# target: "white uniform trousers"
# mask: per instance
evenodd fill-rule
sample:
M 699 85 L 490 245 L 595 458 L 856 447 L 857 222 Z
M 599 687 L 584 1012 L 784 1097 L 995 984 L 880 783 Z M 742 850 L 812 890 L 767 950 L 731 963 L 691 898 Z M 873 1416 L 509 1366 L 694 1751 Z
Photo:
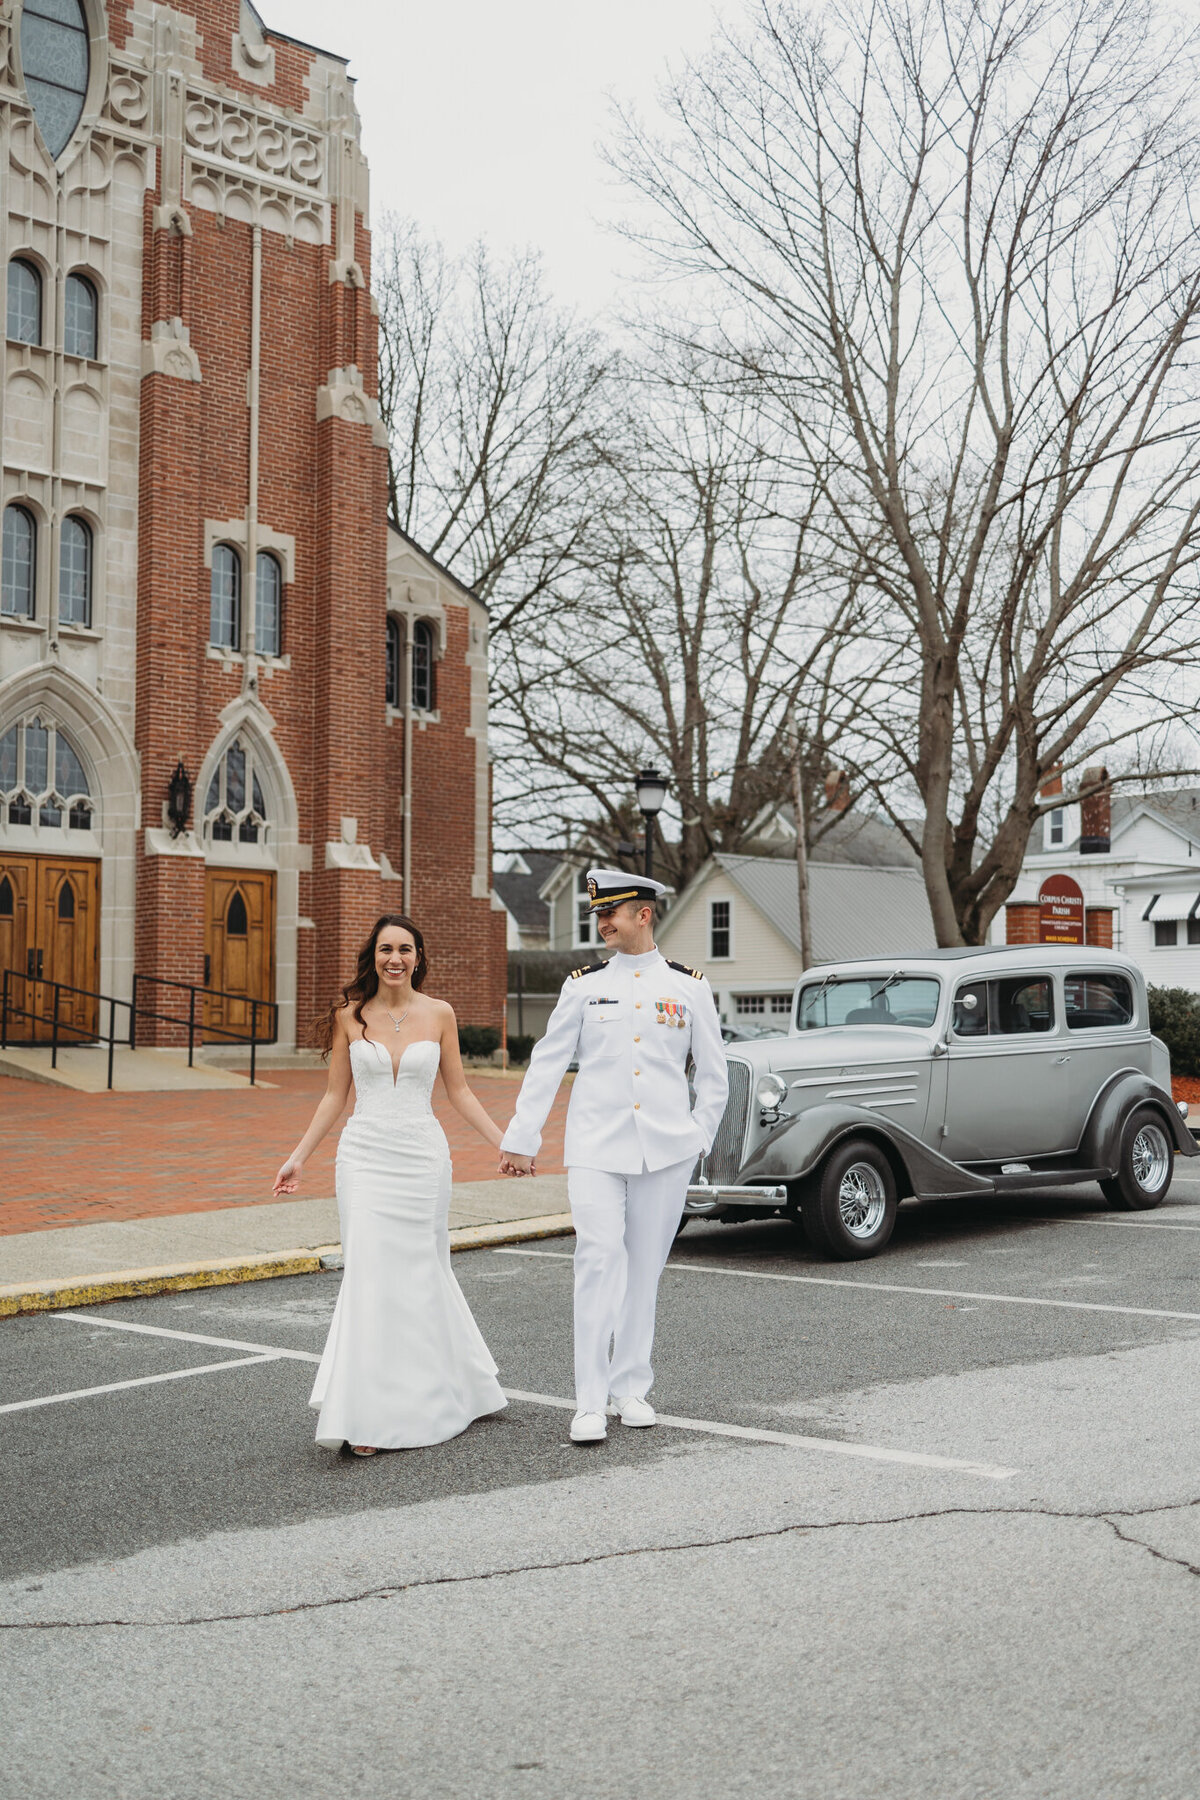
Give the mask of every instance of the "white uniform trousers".
M 568 1196 L 576 1237 L 574 1257 L 574 1340 L 577 1407 L 583 1412 L 603 1412 L 611 1396 L 645 1398 L 653 1381 L 651 1361 L 658 1282 L 679 1225 L 694 1157 L 657 1171 L 625 1175 L 575 1166 L 568 1170 Z

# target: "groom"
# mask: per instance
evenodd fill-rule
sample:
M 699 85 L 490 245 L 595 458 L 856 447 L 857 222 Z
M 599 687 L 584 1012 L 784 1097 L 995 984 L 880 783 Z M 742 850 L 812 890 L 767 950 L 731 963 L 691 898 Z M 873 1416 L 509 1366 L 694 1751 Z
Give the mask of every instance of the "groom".
M 653 1426 L 657 1416 L 646 1398 L 652 1382 L 651 1356 L 658 1282 L 681 1218 L 689 1177 L 698 1156 L 710 1148 L 727 1098 L 727 1072 L 719 1021 L 711 988 L 701 973 L 665 959 L 654 944 L 655 905 L 663 884 L 617 871 L 598 869 L 587 872 L 589 904 L 604 943 L 616 955 L 574 971 L 565 982 L 545 1032 L 535 1049 L 501 1148 L 502 1173 L 530 1174 L 547 1116 L 568 1065 L 577 1057 L 579 1070 L 568 1107 L 565 1148 L 570 1206 L 575 1231 L 574 1334 L 577 1408 L 570 1434 L 575 1443 L 604 1439 L 609 1394 L 625 1426 Z M 689 1057 L 694 1065 L 695 1107 L 690 1103 L 687 1070 Z

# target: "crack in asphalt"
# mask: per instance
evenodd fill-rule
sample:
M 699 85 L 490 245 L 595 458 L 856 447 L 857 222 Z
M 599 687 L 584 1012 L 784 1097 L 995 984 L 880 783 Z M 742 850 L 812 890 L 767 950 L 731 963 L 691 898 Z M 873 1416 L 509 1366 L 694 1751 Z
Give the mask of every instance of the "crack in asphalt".
M 1085 1512 L 1039 1507 L 950 1507 L 876 1518 L 793 1523 L 759 1530 L 659 1545 L 642 1545 L 543 1562 L 531 1562 L 460 1574 L 422 1577 L 406 1582 L 380 1584 L 349 1594 L 242 1612 L 190 1616 L 164 1620 L 114 1618 L 87 1620 L 0 1621 L 0 1632 L 81 1631 L 107 1629 L 170 1630 L 216 1624 L 251 1622 L 392 1599 L 423 1589 L 480 1583 L 530 1574 L 589 1567 L 631 1558 L 671 1555 L 821 1532 L 894 1526 L 952 1517 L 985 1517 L 1042 1518 L 1107 1525 L 1118 1541 L 1146 1552 L 1150 1557 L 1200 1577 L 1200 1565 L 1170 1554 L 1121 1529 L 1117 1521 L 1200 1507 L 1199 1498 L 1132 1510 Z

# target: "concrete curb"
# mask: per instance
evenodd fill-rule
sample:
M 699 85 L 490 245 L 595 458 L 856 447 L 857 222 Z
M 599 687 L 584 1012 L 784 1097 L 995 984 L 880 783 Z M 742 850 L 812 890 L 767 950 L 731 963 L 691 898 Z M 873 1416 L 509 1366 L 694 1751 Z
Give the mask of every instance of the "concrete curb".
M 332 1245 L 152 1268 L 118 1271 L 0 1287 L 0 1318 L 106 1303 L 117 1299 L 238 1284 L 341 1267 L 340 1245 Z M 449 1235 L 452 1252 L 531 1241 L 572 1232 L 570 1213 L 563 1213 L 454 1229 Z

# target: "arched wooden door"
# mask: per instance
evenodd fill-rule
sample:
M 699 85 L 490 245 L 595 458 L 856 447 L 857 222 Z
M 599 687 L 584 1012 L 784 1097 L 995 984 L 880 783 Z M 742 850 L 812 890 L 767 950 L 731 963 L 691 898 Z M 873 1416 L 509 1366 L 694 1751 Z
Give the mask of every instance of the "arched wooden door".
M 209 868 L 206 874 L 206 916 L 205 969 L 207 993 L 204 1008 L 204 1026 L 212 1032 L 212 1043 L 221 1044 L 221 1030 L 249 1038 L 252 1020 L 252 1001 L 274 1001 L 275 880 L 273 872 Z M 260 1042 L 273 1036 L 273 1012 L 264 1004 L 257 1013 L 257 1034 Z
M 100 866 L 96 860 L 0 854 L 0 968 L 28 979 L 8 981 L 10 1005 L 38 1015 L 35 1019 L 9 1017 L 9 1042 L 50 1042 L 55 983 L 61 984 L 58 997 L 59 1041 L 64 1044 L 84 1043 L 95 1035 L 98 1023 L 99 926 Z

